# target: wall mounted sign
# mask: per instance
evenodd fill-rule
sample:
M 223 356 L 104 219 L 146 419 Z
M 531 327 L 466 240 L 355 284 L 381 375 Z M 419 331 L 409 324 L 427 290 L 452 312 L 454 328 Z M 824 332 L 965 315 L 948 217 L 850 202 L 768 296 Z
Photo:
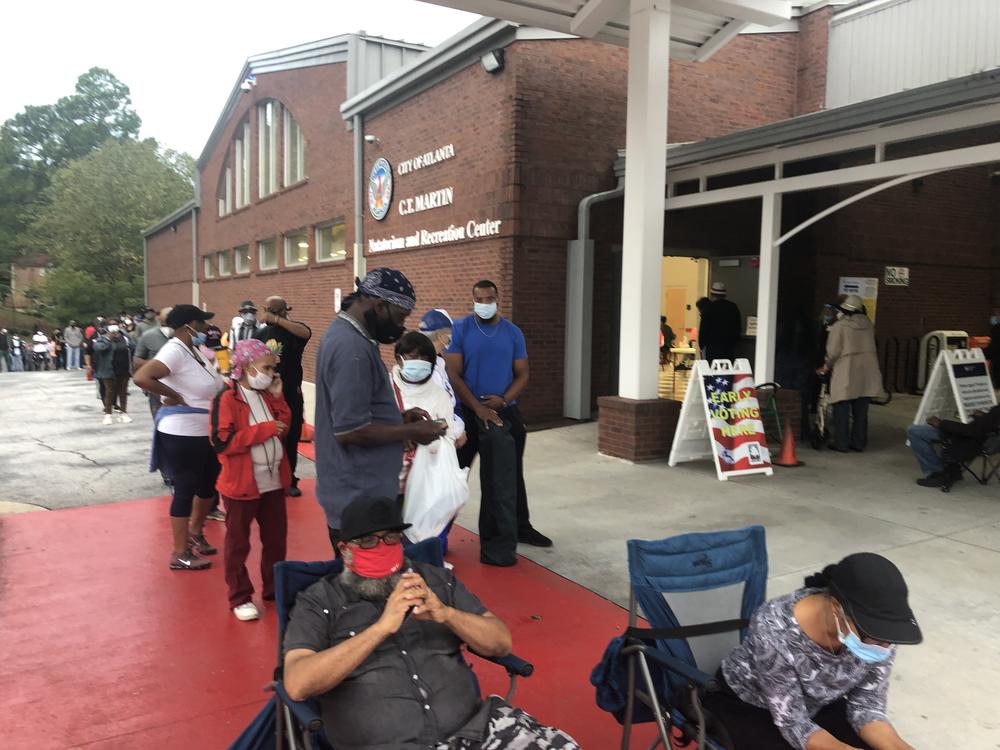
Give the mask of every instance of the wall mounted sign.
M 409 198 L 401 199 L 397 202 L 398 213 L 403 216 L 454 204 L 454 190 L 451 186 Z
M 387 215 L 391 204 L 393 191 L 393 171 L 389 162 L 384 158 L 379 158 L 373 166 L 370 175 L 368 190 L 368 204 L 370 213 L 373 218 L 380 221 Z
M 874 326 L 878 291 L 878 278 L 872 277 L 840 277 L 838 291 L 839 295 L 855 295 L 861 298 L 870 321 Z
M 430 230 L 422 229 L 408 235 L 398 237 L 394 235 L 387 238 L 368 240 L 368 253 L 376 253 L 397 250 L 410 249 L 485 238 L 499 235 L 502 220 L 488 220 L 482 221 L 470 220 L 464 225 L 450 225 L 446 228 L 438 230 Z
M 397 166 L 397 175 L 403 175 L 408 174 L 455 157 L 455 149 L 453 144 L 448 144 L 434 150 L 403 161 L 399 162 Z
M 909 267 L 900 267 L 886 266 L 884 270 L 884 282 L 886 286 L 899 286 L 908 287 L 910 282 L 909 277 Z

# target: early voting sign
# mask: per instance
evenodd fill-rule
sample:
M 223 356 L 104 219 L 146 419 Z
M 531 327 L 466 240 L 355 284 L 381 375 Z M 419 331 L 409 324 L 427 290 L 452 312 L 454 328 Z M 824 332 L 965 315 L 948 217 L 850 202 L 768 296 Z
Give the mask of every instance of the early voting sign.
M 929 377 L 921 402 L 914 420 L 914 424 L 922 424 L 931 416 L 947 419 L 957 418 L 964 423 L 971 421 L 973 413 L 980 410 L 987 411 L 998 404 L 982 349 L 969 349 L 941 350 Z
M 705 458 L 714 458 L 718 479 L 723 480 L 736 476 L 759 473 L 769 475 L 773 474 L 750 365 L 746 359 L 739 359 L 734 362 L 728 360 L 696 361 L 682 407 L 669 458 L 669 465 Z

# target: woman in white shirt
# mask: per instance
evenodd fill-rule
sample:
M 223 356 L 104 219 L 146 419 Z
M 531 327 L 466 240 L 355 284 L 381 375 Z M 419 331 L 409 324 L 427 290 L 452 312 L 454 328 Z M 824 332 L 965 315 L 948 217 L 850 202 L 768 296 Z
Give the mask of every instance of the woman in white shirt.
M 169 567 L 175 570 L 200 570 L 209 568 L 212 564 L 198 555 L 213 555 L 218 551 L 204 537 L 204 523 L 215 496 L 215 487 L 219 464 L 209 438 L 209 408 L 214 397 L 225 386 L 221 376 L 198 350 L 204 341 L 207 322 L 215 315 L 190 304 L 175 305 L 164 322 L 173 331 L 172 338 L 134 376 L 135 385 L 149 392 L 160 395 L 163 405 L 156 415 L 151 470 L 159 468 L 173 481 L 173 496 L 170 511 L 173 539 L 173 550 Z

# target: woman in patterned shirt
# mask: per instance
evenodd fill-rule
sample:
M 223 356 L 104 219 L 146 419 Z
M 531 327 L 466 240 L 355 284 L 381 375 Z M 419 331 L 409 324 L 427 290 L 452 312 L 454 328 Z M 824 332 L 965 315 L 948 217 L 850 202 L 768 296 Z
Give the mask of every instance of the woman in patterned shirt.
M 745 640 L 724 660 L 718 674 L 721 690 L 705 697 L 705 708 L 727 728 L 735 750 L 839 750 L 858 748 L 877 750 L 913 750 L 890 725 L 886 712 L 887 691 L 897 644 L 918 644 L 923 638 L 907 601 L 907 587 L 899 570 L 888 559 L 872 553 L 853 554 L 805 580 L 805 588 L 764 603 L 753 615 Z

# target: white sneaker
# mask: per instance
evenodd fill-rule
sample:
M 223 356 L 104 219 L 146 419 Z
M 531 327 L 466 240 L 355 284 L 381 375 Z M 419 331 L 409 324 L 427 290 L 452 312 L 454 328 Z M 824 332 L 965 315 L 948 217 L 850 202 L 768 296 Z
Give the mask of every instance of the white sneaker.
M 113 418 L 111 414 L 105 414 L 103 420 L 103 425 L 109 425 L 113 424 Z
M 119 421 L 122 423 L 129 423 L 133 422 L 132 418 L 126 413 L 121 413 L 119 416 Z
M 249 621 L 259 619 L 260 615 L 259 611 L 253 602 L 246 602 L 246 603 L 239 605 L 232 610 L 237 619 L 241 621 Z

